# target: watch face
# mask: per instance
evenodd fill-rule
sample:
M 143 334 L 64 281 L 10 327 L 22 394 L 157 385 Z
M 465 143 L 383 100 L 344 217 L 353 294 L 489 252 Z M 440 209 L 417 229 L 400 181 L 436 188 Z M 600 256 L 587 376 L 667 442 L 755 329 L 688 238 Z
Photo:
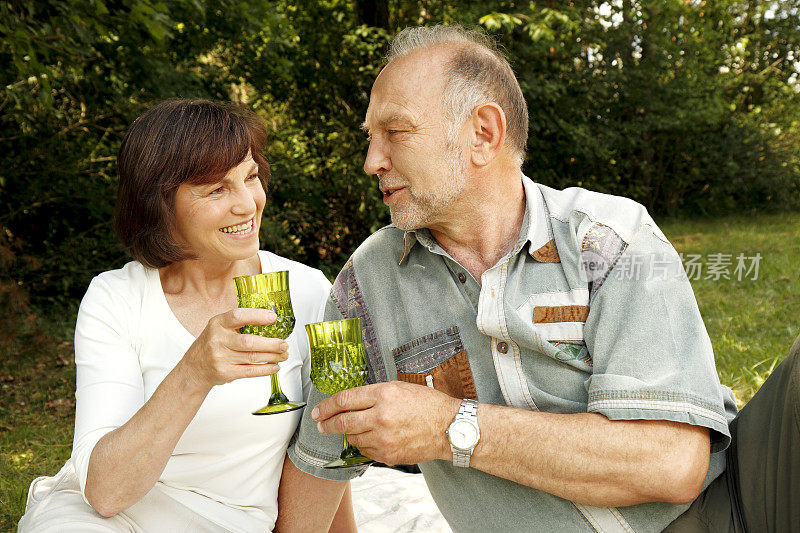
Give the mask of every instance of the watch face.
M 465 420 L 454 421 L 449 428 L 449 440 L 454 447 L 464 450 L 466 450 L 472 447 L 477 443 L 478 437 L 478 432 L 476 427 L 471 423 Z

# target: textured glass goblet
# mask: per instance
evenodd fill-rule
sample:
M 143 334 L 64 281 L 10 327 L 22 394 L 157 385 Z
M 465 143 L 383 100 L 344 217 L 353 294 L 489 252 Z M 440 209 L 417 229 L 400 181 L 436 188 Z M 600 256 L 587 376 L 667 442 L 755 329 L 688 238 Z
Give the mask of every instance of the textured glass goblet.
M 305 326 L 309 340 L 311 356 L 311 380 L 316 388 L 326 394 L 334 394 L 343 390 L 366 384 L 368 367 L 362 339 L 361 318 L 356 318 L 309 324 Z M 346 435 L 343 435 L 343 449 L 339 459 L 327 463 L 324 468 L 341 468 L 372 463 L 374 461 L 362 455 L 358 448 L 349 443 Z
M 240 328 L 239 333 L 254 334 L 266 337 L 286 339 L 294 330 L 295 320 L 289 290 L 288 270 L 234 278 L 239 308 L 251 308 L 272 309 L 278 317 L 274 323 L 267 325 L 246 325 Z M 269 415 L 293 411 L 306 406 L 305 402 L 292 402 L 283 393 L 276 373 L 270 376 L 272 392 L 267 405 L 252 414 L 257 415 Z

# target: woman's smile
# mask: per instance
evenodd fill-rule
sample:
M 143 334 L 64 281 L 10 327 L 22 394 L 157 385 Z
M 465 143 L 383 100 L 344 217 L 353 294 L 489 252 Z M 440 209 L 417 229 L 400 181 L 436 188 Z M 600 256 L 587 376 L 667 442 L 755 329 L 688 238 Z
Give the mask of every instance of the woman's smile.
M 247 237 L 251 236 L 254 232 L 255 228 L 254 220 L 253 218 L 243 223 L 225 227 L 219 229 L 219 231 L 231 236 L 238 237 Z

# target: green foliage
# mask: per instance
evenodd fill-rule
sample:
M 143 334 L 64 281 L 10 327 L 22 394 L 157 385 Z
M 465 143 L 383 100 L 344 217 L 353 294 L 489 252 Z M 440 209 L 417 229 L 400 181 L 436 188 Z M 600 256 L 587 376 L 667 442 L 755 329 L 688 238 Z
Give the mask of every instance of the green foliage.
M 5 156 L 0 162 L 0 230 L 7 242 L 0 250 L 15 257 L 10 266 L 15 281 L 35 296 L 36 303 L 72 307 L 93 274 L 124 262 L 124 254 L 112 234 L 111 223 L 116 187 L 115 154 L 125 129 L 149 102 L 176 96 L 228 99 L 228 73 L 224 64 L 214 60 L 214 53 L 228 42 L 259 30 L 253 14 L 261 12 L 261 3 L 223 0 L 204 3 L 189 0 L 159 1 L 46 1 L 0 3 L 0 88 L 0 110 L 0 150 Z
M 335 273 L 352 250 L 370 233 L 388 221 L 373 179 L 361 170 L 367 145 L 360 128 L 387 43 L 396 30 L 408 25 L 458 22 L 488 29 L 509 54 L 529 105 L 531 124 L 526 174 L 556 187 L 575 185 L 633 197 L 658 213 L 713 214 L 797 206 L 800 195 L 797 70 L 800 2 L 640 0 L 554 2 L 393 0 L 311 0 L 304 2 L 249 0 L 87 0 L 41 0 L 0 3 L 0 152 L 0 254 L 9 258 L 0 276 L 30 294 L 35 305 L 73 308 L 91 276 L 127 260 L 110 229 L 116 186 L 115 153 L 126 127 L 151 103 L 167 97 L 198 97 L 235 101 L 258 111 L 271 128 L 269 155 L 273 176 L 261 241 L 276 252 Z
M 781 209 L 797 205 L 800 197 L 800 169 L 798 165 L 798 93 L 796 61 L 799 52 L 798 1 L 768 2 L 741 1 L 691 2 L 660 0 L 623 1 L 615 2 L 578 1 L 553 9 L 554 3 L 507 3 L 504 11 L 481 17 L 481 24 L 494 32 L 511 56 L 530 108 L 531 130 L 526 171 L 537 180 L 560 187 L 576 185 L 635 198 L 657 213 L 715 215 L 745 209 Z

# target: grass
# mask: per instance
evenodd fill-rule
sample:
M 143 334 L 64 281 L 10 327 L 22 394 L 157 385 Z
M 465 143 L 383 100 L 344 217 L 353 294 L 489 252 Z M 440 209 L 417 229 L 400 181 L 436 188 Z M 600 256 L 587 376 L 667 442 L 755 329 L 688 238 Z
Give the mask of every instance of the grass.
M 43 475 L 54 475 L 70 455 L 74 420 L 74 398 L 75 368 L 71 337 L 73 325 L 71 319 L 52 323 L 46 327 L 25 305 L 23 296 L 7 286 L 0 285 L 0 307 L 5 311 L 0 318 L 0 531 L 13 531 L 24 508 L 28 486 L 33 478 Z
M 733 263 L 728 270 L 731 279 L 696 279 L 692 284 L 714 346 L 721 381 L 732 388 L 741 404 L 747 401 L 786 353 L 800 329 L 800 214 L 734 217 L 707 221 L 660 220 L 661 228 L 683 255 L 699 254 L 705 267 L 713 261 L 709 254 L 731 254 Z M 11 287 L 0 285 L 0 308 L 7 310 L 0 319 L 0 531 L 13 531 L 24 507 L 28 486 L 33 478 L 42 475 L 53 475 L 70 455 L 74 416 L 74 367 L 71 337 L 74 318 L 64 317 L 44 324 L 25 306 L 22 296 Z M 757 279 L 735 279 L 735 257 L 741 253 L 748 257 L 761 253 Z
M 691 254 L 701 254 L 701 263 L 709 264 L 709 254 L 731 254 L 733 263 L 729 269 L 731 279 L 706 279 L 692 280 L 692 285 L 714 347 L 717 367 L 722 382 L 734 390 L 740 406 L 752 397 L 774 367 L 786 354 L 791 344 L 800 332 L 800 220 L 800 213 L 751 217 L 733 217 L 707 221 L 663 221 L 660 226 L 678 251 L 686 258 Z M 753 273 L 740 281 L 733 274 L 738 254 L 750 257 L 761 254 L 757 279 L 752 279 Z M 704 269 L 702 278 L 708 275 Z

